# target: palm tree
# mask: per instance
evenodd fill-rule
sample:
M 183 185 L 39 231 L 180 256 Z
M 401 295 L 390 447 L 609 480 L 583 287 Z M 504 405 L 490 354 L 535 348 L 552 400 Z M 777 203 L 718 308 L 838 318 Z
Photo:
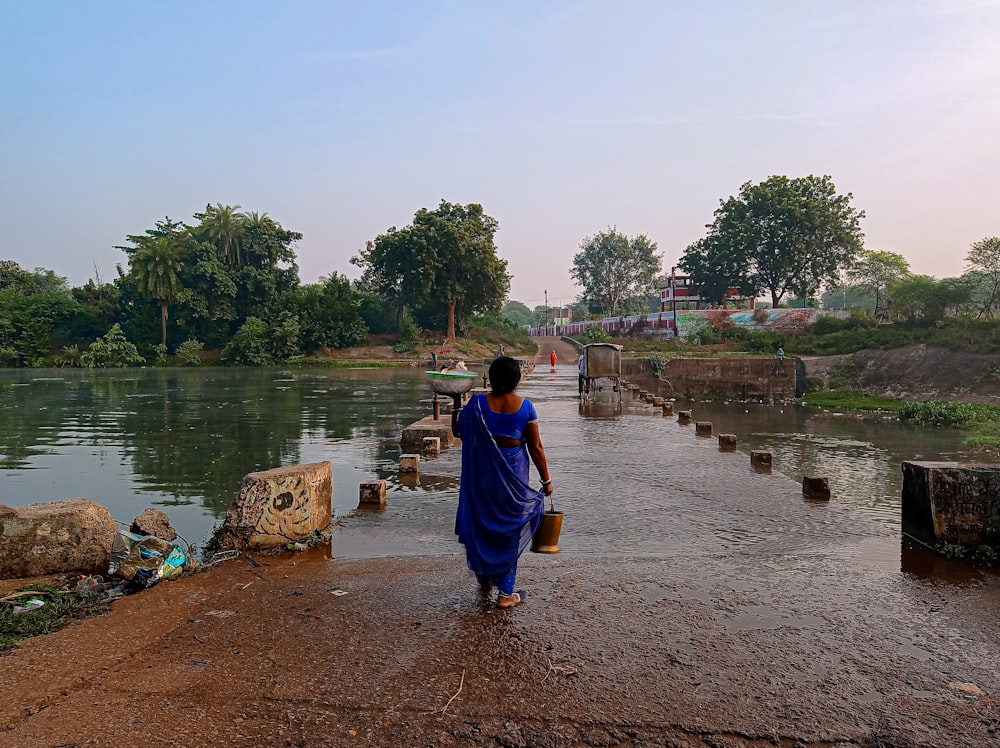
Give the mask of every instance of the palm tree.
M 207 205 L 204 213 L 195 215 L 201 219 L 201 228 L 209 240 L 215 244 L 223 261 L 230 269 L 238 267 L 242 264 L 241 250 L 241 241 L 244 228 L 247 221 L 247 215 L 238 212 L 241 206 L 224 205 L 218 203 L 214 205 Z
M 157 301 L 161 309 L 162 345 L 166 348 L 166 327 L 168 315 L 168 306 L 182 289 L 179 273 L 182 265 L 181 253 L 175 236 L 146 237 L 140 244 L 130 260 L 130 269 L 136 280 L 138 290 L 144 295 Z

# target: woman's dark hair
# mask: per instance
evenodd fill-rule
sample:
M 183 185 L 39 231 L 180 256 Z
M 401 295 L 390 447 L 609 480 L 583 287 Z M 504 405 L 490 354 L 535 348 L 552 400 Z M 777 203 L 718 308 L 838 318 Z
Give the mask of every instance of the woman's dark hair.
M 519 383 L 521 376 L 520 364 L 516 359 L 505 356 L 499 356 L 491 363 L 488 373 L 489 380 L 493 394 L 498 395 L 506 394 L 514 391 Z

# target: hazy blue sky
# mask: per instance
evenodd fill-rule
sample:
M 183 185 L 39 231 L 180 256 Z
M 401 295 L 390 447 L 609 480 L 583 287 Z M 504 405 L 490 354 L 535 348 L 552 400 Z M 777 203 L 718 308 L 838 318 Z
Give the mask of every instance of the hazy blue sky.
M 480 204 L 500 222 L 497 244 L 513 275 L 511 297 L 532 305 L 572 301 L 578 292 L 568 273 L 582 239 L 611 225 L 628 234 L 646 234 L 660 246 L 666 270 L 704 230 L 720 200 L 772 175 L 827 174 L 865 213 L 866 247 L 901 253 L 916 272 L 942 277 L 960 275 L 970 243 L 1000 233 L 1000 4 L 995 0 L 880 0 L 509 2 L 144 2 L 0 0 L 0 257 L 52 269 L 78 285 L 99 271 L 108 280 L 125 256 L 111 247 L 166 215 L 183 221 L 215 201 L 263 212 L 306 237 L 296 248 L 303 282 L 335 271 L 358 276 L 348 259 L 387 227 L 407 225 L 417 209 L 448 201 Z

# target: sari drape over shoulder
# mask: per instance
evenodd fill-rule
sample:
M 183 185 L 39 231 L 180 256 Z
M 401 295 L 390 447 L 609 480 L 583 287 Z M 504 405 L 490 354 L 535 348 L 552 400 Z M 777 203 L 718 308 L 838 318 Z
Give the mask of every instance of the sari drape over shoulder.
M 529 457 L 525 446 L 502 448 L 497 445 L 486 425 L 483 409 L 488 407 L 484 394 L 473 397 L 459 415 L 459 429 L 462 442 L 462 470 L 455 530 L 460 542 L 465 545 L 468 567 L 480 577 L 495 579 L 502 577 L 515 567 L 518 557 L 527 548 L 544 512 L 544 490 L 534 490 L 528 483 L 529 471 Z

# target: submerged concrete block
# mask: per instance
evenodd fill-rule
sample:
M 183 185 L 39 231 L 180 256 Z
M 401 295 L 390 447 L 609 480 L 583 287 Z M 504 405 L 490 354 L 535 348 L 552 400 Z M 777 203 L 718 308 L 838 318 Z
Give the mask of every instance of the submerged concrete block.
M 420 454 L 402 454 L 400 457 L 399 472 L 408 473 L 418 473 L 420 470 Z
M 692 411 L 678 411 L 678 424 L 690 424 L 692 421 Z
M 769 451 L 755 450 L 751 450 L 751 464 L 754 469 L 763 472 L 769 472 L 772 467 L 772 455 Z
M 366 505 L 384 506 L 386 504 L 387 484 L 386 480 L 377 480 L 373 481 L 364 481 L 359 484 L 359 504 Z
M 662 416 L 674 416 L 674 406 L 673 402 L 662 402 Z
M 438 420 L 428 417 L 420 420 L 403 429 L 400 440 L 401 449 L 405 452 L 415 452 L 423 449 L 423 439 L 427 437 L 439 437 L 442 450 L 454 445 L 456 439 L 451 431 L 451 421 L 449 417 Z
M 662 407 L 663 402 L 663 398 L 661 397 L 653 397 L 652 400 L 652 405 L 655 407 Z
M 1000 544 L 1000 464 L 971 464 L 951 462 L 902 462 L 903 482 L 901 502 L 903 532 L 931 543 L 942 541 L 967 546 Z
M 712 437 L 713 426 L 711 422 L 695 422 L 695 435 L 701 437 Z
M 718 435 L 719 451 L 736 451 L 738 442 L 736 434 L 722 434 Z
M 92 573 L 107 573 L 112 543 L 119 528 L 106 508 L 89 499 L 75 498 L 66 500 L 32 504 L 18 508 L 12 508 L 0 505 L 0 579 L 12 579 L 67 572 Z
M 831 496 L 828 479 L 823 477 L 804 476 L 802 482 L 802 490 L 803 496 L 812 499 L 829 500 Z
M 426 456 L 436 456 L 440 454 L 441 450 L 441 441 L 440 437 L 435 436 L 433 437 L 423 437 L 423 454 Z
M 247 474 L 244 478 L 240 493 L 228 511 L 223 525 L 216 536 L 220 550 L 234 549 L 262 550 L 284 546 L 291 542 L 305 541 L 317 533 L 326 533 L 331 529 L 332 513 L 332 473 L 329 461 L 298 465 Z

